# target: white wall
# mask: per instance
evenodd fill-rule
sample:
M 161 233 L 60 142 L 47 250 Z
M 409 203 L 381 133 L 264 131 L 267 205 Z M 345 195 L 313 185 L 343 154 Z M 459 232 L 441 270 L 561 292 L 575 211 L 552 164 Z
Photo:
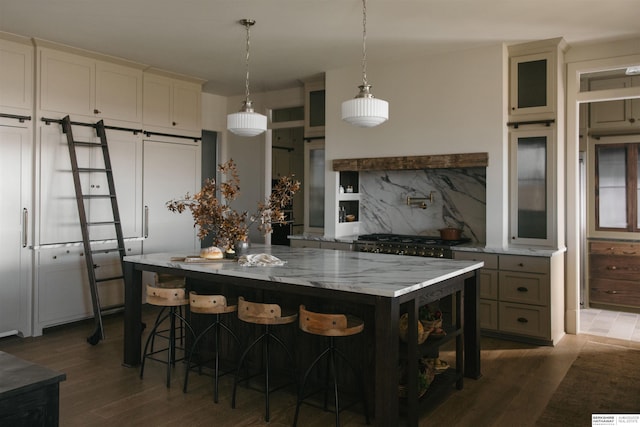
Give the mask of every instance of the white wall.
M 356 157 L 373 157 L 484 152 L 489 152 L 489 166 L 487 170 L 487 215 L 487 247 L 505 247 L 508 204 L 507 182 L 506 115 L 506 63 L 504 45 L 497 44 L 489 47 L 427 57 L 410 62 L 383 64 L 369 62 L 367 73 L 374 95 L 390 103 L 390 120 L 376 128 L 364 129 L 349 125 L 341 120 L 340 115 L 342 102 L 354 96 L 361 81 L 360 67 L 326 71 L 326 128 L 327 188 L 337 188 L 337 174 L 330 171 L 332 159 Z M 325 235 L 335 235 L 335 219 L 330 215 L 337 210 L 335 192 L 327 191 L 325 200 Z

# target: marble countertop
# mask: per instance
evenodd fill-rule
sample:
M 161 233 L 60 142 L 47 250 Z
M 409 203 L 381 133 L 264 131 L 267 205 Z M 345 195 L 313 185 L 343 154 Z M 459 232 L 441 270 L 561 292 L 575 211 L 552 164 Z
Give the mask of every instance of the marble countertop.
M 232 260 L 220 260 L 208 263 L 189 263 L 173 261 L 171 257 L 185 257 L 193 254 L 166 253 L 126 256 L 123 261 L 149 265 L 182 269 L 186 271 L 202 272 L 233 277 L 238 277 L 337 290 L 362 294 L 387 297 L 397 297 L 448 279 L 456 277 L 483 267 L 484 262 L 402 256 L 309 248 L 293 248 L 286 246 L 269 246 L 258 244 L 252 244 L 249 254 L 267 253 L 287 262 L 282 266 L 260 267 L 245 267 Z

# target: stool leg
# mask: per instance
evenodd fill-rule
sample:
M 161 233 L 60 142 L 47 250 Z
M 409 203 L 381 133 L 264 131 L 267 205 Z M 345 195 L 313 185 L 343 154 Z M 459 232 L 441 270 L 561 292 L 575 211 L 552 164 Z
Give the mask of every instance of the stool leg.
M 365 415 L 366 424 L 369 425 L 370 423 L 369 413 L 368 406 L 368 401 L 364 384 L 364 381 L 361 370 L 356 368 L 350 359 L 342 352 L 339 349 L 335 348 L 336 354 L 344 360 L 355 374 L 360 386 L 363 403 L 363 407 Z
M 199 352 L 196 351 L 201 340 L 216 324 L 213 324 L 209 326 L 196 337 L 190 350 L 186 370 L 183 391 L 185 393 L 187 392 L 187 388 L 189 372 L 191 369 L 192 358 L 194 354 L 198 353 L 198 357 L 200 357 Z
M 175 365 L 175 341 L 176 339 L 175 332 L 176 311 L 175 307 L 170 307 L 170 321 L 169 340 L 169 344 L 167 360 L 166 380 L 166 384 L 167 388 L 170 388 L 170 379 L 171 367 Z
M 318 356 L 314 360 L 306 371 L 304 375 L 298 391 L 298 396 L 294 418 L 293 427 L 297 427 L 297 421 L 301 404 L 304 400 L 304 389 L 309 376 L 313 369 L 325 355 L 329 352 L 329 348 L 327 348 Z
M 166 314 L 160 319 L 160 315 L 164 313 L 164 309 L 159 313 L 153 328 L 151 330 L 145 344 L 141 366 L 140 377 L 142 380 L 144 371 L 145 363 L 148 354 L 148 347 L 151 342 L 151 353 L 153 353 L 153 344 L 155 337 L 156 332 L 161 323 L 170 315 Z
M 330 364 L 332 374 L 334 390 L 335 417 L 336 425 L 338 427 L 340 426 L 339 415 L 340 411 L 339 404 L 339 396 L 337 376 L 337 372 L 335 360 L 336 356 L 333 340 L 333 336 L 331 338 Z
M 239 360 L 234 382 L 232 393 L 231 408 L 235 408 L 236 395 L 237 385 L 239 378 L 240 372 L 243 365 L 246 357 L 251 349 L 258 343 L 267 336 L 263 333 L 248 346 L 244 351 L 241 356 Z
M 214 386 L 214 403 L 218 403 L 219 374 L 219 346 L 220 324 L 220 320 L 219 314 L 216 314 L 216 319 L 214 331 L 214 343 L 215 347 L 214 354 L 215 359 Z
M 266 338 L 264 348 L 265 370 L 265 421 L 269 422 L 270 409 L 269 406 L 269 372 L 270 362 L 269 351 L 270 339 L 271 335 L 270 332 L 269 325 L 265 325 L 265 330 Z

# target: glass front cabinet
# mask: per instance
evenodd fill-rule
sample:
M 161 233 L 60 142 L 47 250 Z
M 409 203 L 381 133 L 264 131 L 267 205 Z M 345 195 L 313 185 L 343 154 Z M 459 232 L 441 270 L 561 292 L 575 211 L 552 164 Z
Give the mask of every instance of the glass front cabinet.
M 510 142 L 510 229 L 511 243 L 517 245 L 553 246 L 554 242 L 555 227 L 554 214 L 556 206 L 554 201 L 555 169 L 555 151 L 554 132 L 550 129 L 542 130 L 515 130 L 511 133 Z

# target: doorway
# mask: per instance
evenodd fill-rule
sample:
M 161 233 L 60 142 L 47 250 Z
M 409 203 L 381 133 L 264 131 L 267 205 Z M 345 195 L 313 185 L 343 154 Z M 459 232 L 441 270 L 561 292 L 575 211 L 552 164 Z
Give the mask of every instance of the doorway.
M 584 125 L 589 118 L 585 113 L 590 103 L 640 98 L 640 88 L 604 89 L 588 90 L 581 82 L 582 77 L 602 72 L 609 73 L 617 69 L 624 70 L 632 64 L 640 63 L 640 55 L 569 63 L 567 69 L 567 159 L 566 163 L 567 185 L 567 194 L 572 196 L 567 199 L 567 274 L 566 329 L 568 333 L 592 332 L 591 325 L 585 316 L 584 326 L 588 331 L 581 327 L 582 307 L 588 307 L 588 290 L 586 286 L 588 275 L 588 255 L 587 246 L 590 235 L 588 229 L 585 233 L 585 224 L 588 224 L 591 209 L 585 207 L 585 197 L 591 184 L 584 176 L 579 154 L 587 152 L 588 145 L 586 137 L 588 130 Z

